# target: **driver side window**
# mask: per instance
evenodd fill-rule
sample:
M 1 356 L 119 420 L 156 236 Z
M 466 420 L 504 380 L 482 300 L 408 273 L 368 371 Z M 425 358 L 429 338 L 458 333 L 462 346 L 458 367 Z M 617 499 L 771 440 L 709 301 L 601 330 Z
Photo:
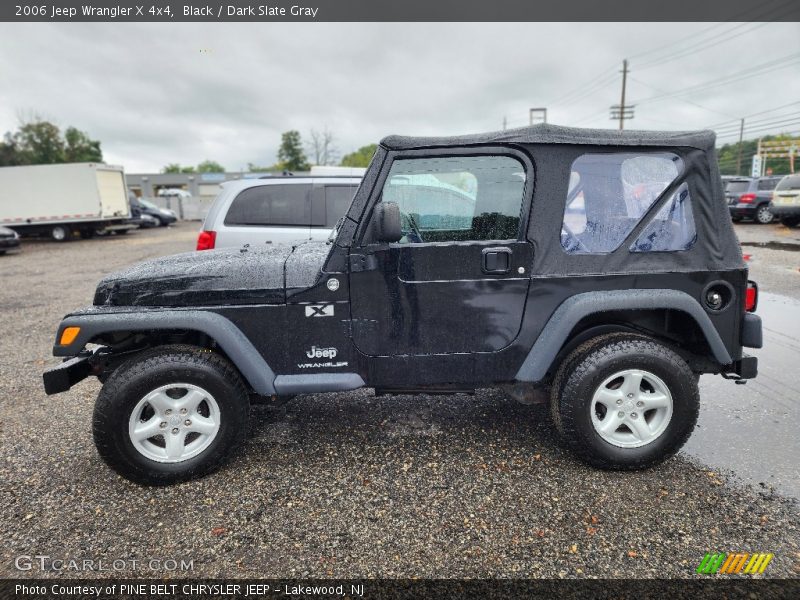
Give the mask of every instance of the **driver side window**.
M 399 243 L 411 243 L 518 239 L 526 173 L 523 166 L 518 160 L 505 156 L 463 156 L 404 159 L 395 160 L 382 191 L 381 202 L 398 204 L 403 236 Z

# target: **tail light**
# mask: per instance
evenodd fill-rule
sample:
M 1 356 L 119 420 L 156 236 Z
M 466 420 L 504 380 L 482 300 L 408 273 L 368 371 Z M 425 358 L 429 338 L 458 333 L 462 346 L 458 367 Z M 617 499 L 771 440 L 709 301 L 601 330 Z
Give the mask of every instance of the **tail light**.
M 758 301 L 758 289 L 757 284 L 753 281 L 748 281 L 747 284 L 745 299 L 745 308 L 747 312 L 754 312 L 756 309 Z
M 739 198 L 739 202 L 745 204 L 750 204 L 754 202 L 756 198 L 756 194 L 752 193 L 745 193 L 747 194 L 742 194 Z
M 215 248 L 216 232 L 214 231 L 201 231 L 198 238 L 197 243 L 196 250 L 207 250 Z

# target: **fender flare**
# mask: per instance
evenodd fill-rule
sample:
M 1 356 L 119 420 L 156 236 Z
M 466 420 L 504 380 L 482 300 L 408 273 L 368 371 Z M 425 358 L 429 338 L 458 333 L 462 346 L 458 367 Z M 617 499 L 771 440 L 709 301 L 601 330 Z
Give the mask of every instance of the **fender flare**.
M 577 294 L 567 299 L 556 309 L 526 357 L 516 376 L 516 381 L 537 382 L 544 378 L 575 325 L 582 319 L 590 315 L 615 310 L 633 310 L 668 309 L 684 312 L 695 321 L 703 333 L 717 362 L 723 365 L 731 364 L 733 360 L 708 315 L 697 300 L 685 292 L 665 289 L 634 289 L 630 290 L 599 291 Z
M 67 316 L 60 324 L 56 339 L 60 341 L 62 332 L 66 327 L 75 326 L 80 327 L 80 333 L 70 345 L 56 345 L 52 348 L 54 356 L 75 356 L 93 339 L 102 334 L 123 331 L 173 330 L 177 329 L 201 332 L 209 336 L 221 347 L 255 392 L 262 395 L 272 395 L 276 393 L 274 385 L 275 374 L 259 352 L 237 326 L 224 316 L 213 312 L 194 310 L 155 310 L 136 312 L 99 312 Z

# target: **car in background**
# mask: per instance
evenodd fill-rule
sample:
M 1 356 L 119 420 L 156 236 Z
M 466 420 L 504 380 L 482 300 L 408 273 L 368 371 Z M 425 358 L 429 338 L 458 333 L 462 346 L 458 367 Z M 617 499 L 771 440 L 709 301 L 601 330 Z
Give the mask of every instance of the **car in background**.
M 782 224 L 791 227 L 797 226 L 800 222 L 800 174 L 794 174 L 785 176 L 781 179 L 775 188 L 772 198 L 771 209 L 774 215 L 779 218 Z
M 226 247 L 236 247 L 315 240 L 326 240 L 340 218 L 345 214 L 361 181 L 361 177 L 322 176 L 318 177 L 301 176 L 271 177 L 224 182 L 208 213 L 199 235 L 196 250 L 204 250 Z
M 136 216 L 137 214 L 143 217 L 146 215 L 155 219 L 158 226 L 167 226 L 177 221 L 177 217 L 174 211 L 169 209 L 161 208 L 149 201 L 135 196 L 131 193 L 130 202 L 132 215 Z
M 160 197 L 176 197 L 185 199 L 187 198 L 191 198 L 191 194 L 187 191 L 183 189 L 179 188 L 162 188 L 158 190 L 157 195 Z
M 760 224 L 769 224 L 774 220 L 774 216 L 769 205 L 772 199 L 772 192 L 780 180 L 781 176 L 752 178 L 748 177 L 738 177 L 729 179 L 725 184 L 725 194 L 732 220 L 738 222 L 744 219 L 751 219 Z
M 15 231 L 6 227 L 0 226 L 0 255 L 4 254 L 9 250 L 13 250 L 19 248 L 20 244 L 19 234 Z

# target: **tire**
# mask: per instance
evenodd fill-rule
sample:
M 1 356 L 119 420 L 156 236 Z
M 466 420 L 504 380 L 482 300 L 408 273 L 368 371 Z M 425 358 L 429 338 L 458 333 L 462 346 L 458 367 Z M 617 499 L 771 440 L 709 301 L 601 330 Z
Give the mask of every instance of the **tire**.
M 764 203 L 758 207 L 755 214 L 754 219 L 758 224 L 766 225 L 772 223 L 774 219 L 774 216 L 769 207 L 769 204 Z
M 780 219 L 781 224 L 787 227 L 796 227 L 800 222 L 800 217 L 784 217 Z
M 172 345 L 157 348 L 134 357 L 116 369 L 105 382 L 95 404 L 93 423 L 94 442 L 101 457 L 115 471 L 130 481 L 147 485 L 167 485 L 205 476 L 222 466 L 243 443 L 247 435 L 250 405 L 247 390 L 237 370 L 220 355 L 194 346 Z M 142 434 L 135 440 L 133 432 L 141 428 Z M 151 432 L 155 435 L 147 438 L 141 437 Z
M 50 233 L 51 238 L 55 241 L 59 242 L 63 242 L 68 241 L 71 237 L 72 231 L 65 226 L 61 225 L 56 225 L 51 228 Z
M 586 342 L 567 357 L 559 369 L 552 389 L 551 412 L 555 424 L 566 444 L 583 460 L 593 466 L 605 469 L 631 470 L 647 468 L 661 462 L 676 453 L 688 439 L 696 424 L 699 410 L 698 379 L 683 359 L 672 350 L 649 337 L 631 334 L 609 334 Z M 642 383 L 632 384 L 639 375 Z M 606 422 L 606 418 L 617 419 Z M 607 408 L 605 402 L 614 408 Z

